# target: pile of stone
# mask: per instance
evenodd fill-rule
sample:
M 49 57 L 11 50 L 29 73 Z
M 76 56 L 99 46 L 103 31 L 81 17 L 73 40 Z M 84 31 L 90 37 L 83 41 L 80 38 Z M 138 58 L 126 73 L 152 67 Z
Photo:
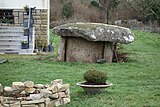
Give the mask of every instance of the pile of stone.
M 51 84 L 44 85 L 42 84 L 34 84 L 34 82 L 33 81 L 19 82 L 13 82 L 11 87 L 7 86 L 3 87 L 0 83 L 0 107 L 48 107 L 61 106 L 70 102 L 70 95 L 69 84 L 63 84 L 63 81 L 60 79 L 58 79 L 53 81 L 52 80 Z

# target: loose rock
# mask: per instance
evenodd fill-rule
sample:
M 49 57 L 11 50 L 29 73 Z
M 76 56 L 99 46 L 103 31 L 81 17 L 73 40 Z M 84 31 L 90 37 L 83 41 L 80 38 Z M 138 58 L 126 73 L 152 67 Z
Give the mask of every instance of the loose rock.
M 63 103 L 65 104 L 70 103 L 70 98 L 63 98 Z
M 36 89 L 34 88 L 25 88 L 25 92 L 30 94 L 34 93 Z
M 36 84 L 35 83 L 34 88 L 41 89 L 45 88 L 46 87 L 42 84 Z
M 32 88 L 33 88 L 34 84 L 34 82 L 32 81 L 28 81 L 24 82 L 25 87 Z
M 42 98 L 44 96 L 41 94 L 30 94 L 30 96 L 29 97 L 33 100 L 38 100 Z
M 24 88 L 24 83 L 22 82 L 13 82 L 12 85 L 13 88 L 17 89 Z

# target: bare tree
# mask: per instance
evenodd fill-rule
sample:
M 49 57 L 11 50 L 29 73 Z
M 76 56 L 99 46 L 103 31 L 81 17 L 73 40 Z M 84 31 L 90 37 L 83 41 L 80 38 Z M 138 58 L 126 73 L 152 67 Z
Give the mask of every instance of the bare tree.
M 109 21 L 110 13 L 112 9 L 116 8 L 119 3 L 119 0 L 99 0 L 99 2 L 101 6 L 101 10 L 100 14 L 101 12 L 101 17 L 100 17 L 103 22 L 108 21 L 106 22 L 108 25 Z

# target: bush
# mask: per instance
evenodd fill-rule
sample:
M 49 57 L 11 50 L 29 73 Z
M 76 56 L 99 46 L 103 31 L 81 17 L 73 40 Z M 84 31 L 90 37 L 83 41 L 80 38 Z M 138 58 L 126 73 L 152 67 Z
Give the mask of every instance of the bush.
M 63 13 L 63 17 L 64 16 L 67 18 L 73 17 L 72 16 L 74 12 L 73 10 L 72 3 L 70 2 L 66 4 L 64 4 L 62 15 Z
M 36 42 L 36 48 L 40 49 L 39 50 L 39 51 L 43 51 L 45 47 L 46 49 L 47 45 L 47 36 L 36 36 L 35 40 Z
M 97 8 L 100 8 L 100 6 L 98 2 L 96 1 L 91 1 L 90 4 L 91 5 Z
M 99 85 L 107 83 L 106 82 L 107 78 L 107 74 L 103 72 L 95 70 L 89 70 L 85 72 L 84 75 L 84 79 L 85 79 L 87 84 Z

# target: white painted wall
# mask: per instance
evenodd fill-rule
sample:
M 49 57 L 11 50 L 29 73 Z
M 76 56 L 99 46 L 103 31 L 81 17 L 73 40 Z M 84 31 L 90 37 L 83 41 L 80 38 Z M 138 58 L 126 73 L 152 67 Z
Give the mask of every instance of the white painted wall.
M 49 0 L 0 0 L 0 9 L 24 9 L 22 8 L 26 5 L 29 5 L 29 7 L 36 7 L 36 9 L 48 9 L 50 2 L 49 4 Z

